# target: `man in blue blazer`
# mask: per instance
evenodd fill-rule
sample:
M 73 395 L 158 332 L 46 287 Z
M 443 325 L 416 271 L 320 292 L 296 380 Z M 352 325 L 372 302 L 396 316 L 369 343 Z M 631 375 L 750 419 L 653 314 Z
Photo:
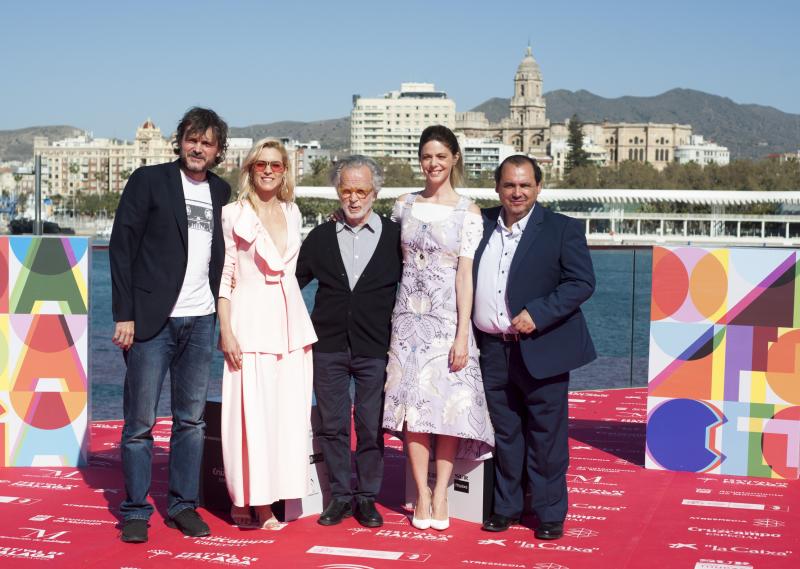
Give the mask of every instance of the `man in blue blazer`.
M 127 368 L 125 377 L 121 453 L 126 496 L 119 509 L 123 518 L 121 540 L 138 544 L 148 540 L 148 520 L 154 509 L 147 499 L 150 487 L 152 463 L 152 430 L 164 377 L 170 371 L 172 423 L 170 447 L 167 524 L 194 538 L 210 534 L 208 526 L 196 512 L 205 425 L 203 415 L 209 380 L 215 323 L 215 307 L 225 253 L 219 213 L 230 197 L 230 185 L 209 171 L 224 159 L 228 126 L 214 111 L 194 107 L 185 114 L 176 131 L 175 152 L 180 157 L 175 162 L 139 168 L 129 178 L 117 208 L 109 248 L 112 284 L 112 309 L 115 326 L 113 342 L 123 349 Z
M 563 523 L 567 513 L 568 423 L 568 372 L 593 360 L 596 355 L 580 306 L 594 292 L 595 280 L 592 264 L 582 225 L 578 221 L 550 211 L 535 202 L 541 190 L 542 172 L 535 160 L 523 155 L 515 155 L 504 160 L 495 172 L 496 189 L 502 206 L 483 210 L 484 236 L 476 252 L 474 265 L 475 297 L 473 320 L 478 332 L 484 388 L 495 433 L 495 481 L 493 514 L 482 524 L 485 531 L 502 532 L 520 518 L 524 508 L 524 480 L 533 493 L 533 510 L 540 521 L 534 535 L 540 539 L 559 539 L 563 534 Z

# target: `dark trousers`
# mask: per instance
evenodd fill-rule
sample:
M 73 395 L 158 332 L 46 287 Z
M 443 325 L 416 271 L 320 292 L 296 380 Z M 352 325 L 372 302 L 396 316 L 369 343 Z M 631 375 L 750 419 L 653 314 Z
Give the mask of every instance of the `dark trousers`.
M 333 500 L 348 501 L 354 496 L 358 499 L 375 499 L 382 484 L 384 443 L 382 430 L 383 398 L 387 359 L 352 355 L 349 351 L 329 353 L 314 351 L 314 388 L 318 412 L 321 420 L 321 427 L 315 435 L 321 437 L 321 447 L 328 470 Z M 357 441 L 355 455 L 357 486 L 355 492 L 351 488 L 351 464 L 350 441 L 351 409 L 354 405 L 354 421 Z M 355 385 L 355 400 L 351 403 L 350 388 L 351 375 Z
M 121 454 L 126 496 L 120 507 L 120 512 L 125 519 L 149 519 L 154 508 L 147 500 L 151 482 L 153 436 L 152 429 L 155 423 L 158 403 L 166 372 L 170 372 L 172 423 L 169 463 L 168 514 L 172 518 L 184 509 L 198 507 L 199 482 L 205 429 L 204 412 L 208 387 L 216 314 L 202 316 L 169 318 L 168 322 L 156 336 L 146 341 L 136 341 L 125 356 L 127 367 L 124 385 L 123 407 L 124 421 L 121 444 Z
M 480 361 L 488 407 L 495 432 L 495 472 L 494 513 L 518 519 L 523 511 L 524 501 L 523 482 L 526 474 L 533 496 L 533 510 L 541 522 L 564 521 L 568 504 L 566 476 L 569 461 L 568 448 L 568 372 L 554 377 L 539 379 L 529 373 L 522 359 L 519 343 L 507 342 L 485 334 L 481 334 Z

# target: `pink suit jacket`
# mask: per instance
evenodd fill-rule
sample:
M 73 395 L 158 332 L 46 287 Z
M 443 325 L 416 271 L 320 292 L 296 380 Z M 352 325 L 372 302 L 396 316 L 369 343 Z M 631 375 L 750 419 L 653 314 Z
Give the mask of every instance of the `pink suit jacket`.
M 281 255 L 249 202 L 238 201 L 222 207 L 221 222 L 225 246 L 225 258 L 219 296 L 230 300 L 232 329 L 242 351 L 283 354 L 305 347 L 317 341 L 316 335 L 295 276 L 295 271 L 300 245 L 301 214 L 296 204 L 280 202 L 287 224 L 287 242 L 285 254 Z M 231 277 L 236 274 L 236 287 L 231 291 Z

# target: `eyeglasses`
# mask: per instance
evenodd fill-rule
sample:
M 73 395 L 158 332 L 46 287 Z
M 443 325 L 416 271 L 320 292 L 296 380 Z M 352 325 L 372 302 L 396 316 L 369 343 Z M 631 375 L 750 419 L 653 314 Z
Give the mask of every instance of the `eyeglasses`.
M 285 171 L 285 166 L 283 162 L 279 161 L 273 161 L 269 162 L 263 161 L 257 161 L 253 163 L 253 170 L 258 173 L 262 173 L 269 167 L 273 173 L 281 173 Z
M 358 190 L 342 189 L 343 190 L 338 190 L 338 194 L 341 198 L 346 199 L 350 199 L 354 195 L 360 200 L 365 198 L 373 191 L 372 189 L 368 190 L 356 189 Z

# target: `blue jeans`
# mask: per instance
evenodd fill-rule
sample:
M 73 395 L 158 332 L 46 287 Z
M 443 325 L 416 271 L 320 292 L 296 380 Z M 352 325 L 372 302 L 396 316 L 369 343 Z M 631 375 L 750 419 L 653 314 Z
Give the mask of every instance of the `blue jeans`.
M 208 389 L 215 323 L 215 313 L 204 316 L 170 318 L 162 330 L 152 339 L 134 343 L 126 356 L 127 370 L 125 379 L 123 408 L 124 418 L 121 446 L 122 464 L 127 498 L 121 504 L 120 511 L 124 519 L 149 519 L 154 509 L 147 499 L 151 483 L 153 432 L 158 403 L 166 373 L 170 371 L 172 426 L 170 441 L 168 505 L 168 516 L 173 517 L 184 509 L 198 507 L 199 481 L 205 431 L 204 410 Z

